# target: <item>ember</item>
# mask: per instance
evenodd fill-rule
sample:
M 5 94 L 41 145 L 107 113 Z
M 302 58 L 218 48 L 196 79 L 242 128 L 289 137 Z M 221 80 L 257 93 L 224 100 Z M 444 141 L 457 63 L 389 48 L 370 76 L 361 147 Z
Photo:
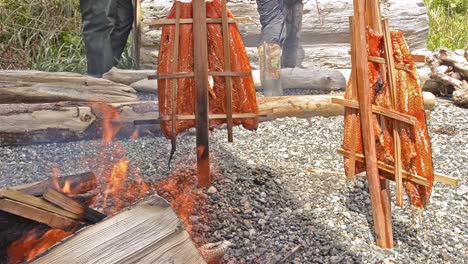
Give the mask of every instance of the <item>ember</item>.
M 24 235 L 22 239 L 15 242 L 10 245 L 7 250 L 9 259 L 8 262 L 10 264 L 20 263 L 23 261 L 29 261 L 35 258 L 39 254 L 40 254 L 66 237 L 72 234 L 74 231 L 67 232 L 63 230 L 57 229 L 51 229 L 46 232 L 41 236 L 39 238 L 39 233 L 40 233 L 38 229 L 32 229 Z
M 198 210 L 200 206 L 204 205 L 207 198 L 200 189 L 197 188 L 197 181 L 196 172 L 176 170 L 170 177 L 156 184 L 156 187 L 161 195 L 170 202 L 172 207 L 176 212 L 178 216 L 184 220 L 187 230 L 191 235 L 192 225 L 189 220 L 190 216 L 196 211 L 200 214 L 204 210 Z

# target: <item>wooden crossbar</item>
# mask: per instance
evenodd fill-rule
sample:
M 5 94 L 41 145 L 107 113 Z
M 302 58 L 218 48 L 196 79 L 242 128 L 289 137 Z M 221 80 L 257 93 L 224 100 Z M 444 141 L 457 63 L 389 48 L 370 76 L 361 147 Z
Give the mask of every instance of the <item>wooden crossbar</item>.
M 164 25 L 171 25 L 176 24 L 176 20 L 174 19 L 158 19 L 153 21 L 152 21 L 150 25 L 149 26 L 150 29 L 156 29 Z M 227 22 L 230 23 L 245 23 L 252 22 L 252 18 L 248 17 L 238 17 L 234 18 L 228 18 Z M 217 23 L 222 24 L 222 18 L 206 18 L 206 23 L 211 23 L 209 24 Z M 179 21 L 180 24 L 191 24 L 193 23 L 193 19 L 191 18 L 181 18 Z
M 191 78 L 195 77 L 194 73 L 192 72 L 181 72 L 179 73 L 169 74 L 165 74 L 148 76 L 148 79 L 152 80 L 157 79 L 165 79 L 186 78 Z M 217 72 L 213 72 L 211 71 L 207 73 L 209 76 L 218 77 L 247 77 L 252 75 L 252 73 L 250 72 L 235 72 L 229 71 Z
M 233 113 L 232 116 L 233 119 L 254 118 L 262 117 L 266 117 L 268 115 L 264 115 L 252 113 Z M 210 120 L 213 119 L 224 119 L 228 118 L 228 115 L 224 114 L 209 114 L 208 117 Z M 176 115 L 176 120 L 195 120 L 195 115 Z M 172 116 L 160 116 L 160 120 L 165 121 L 170 121 Z
M 427 187 L 429 187 L 429 183 L 427 179 L 421 176 L 412 174 L 412 173 L 402 170 L 402 177 L 417 184 Z M 395 171 L 394 166 L 390 165 L 387 164 L 381 161 L 378 161 L 378 168 L 383 171 L 387 172 L 393 175 L 395 175 Z M 356 161 L 365 164 L 365 162 L 364 155 L 357 153 L 355 154 L 356 158 Z M 348 158 L 350 155 L 349 151 L 343 150 L 345 149 L 340 149 L 339 151 L 338 149 L 338 154 Z M 392 181 L 395 181 L 395 179 L 389 178 L 385 178 Z
M 405 114 L 399 112 L 394 110 L 385 108 L 380 106 L 372 105 L 372 109 L 373 113 L 381 115 L 395 120 L 403 122 L 410 125 L 414 125 L 417 123 L 417 119 L 415 117 Z M 359 109 L 359 104 L 357 101 L 346 99 L 333 97 L 331 100 L 333 103 L 342 105 L 346 107 L 357 109 Z
M 368 59 L 371 63 L 372 62 L 380 64 L 387 64 L 386 59 L 384 58 L 372 56 L 369 56 Z M 394 68 L 400 70 L 407 70 L 409 69 L 409 65 L 407 64 L 398 63 L 394 63 Z

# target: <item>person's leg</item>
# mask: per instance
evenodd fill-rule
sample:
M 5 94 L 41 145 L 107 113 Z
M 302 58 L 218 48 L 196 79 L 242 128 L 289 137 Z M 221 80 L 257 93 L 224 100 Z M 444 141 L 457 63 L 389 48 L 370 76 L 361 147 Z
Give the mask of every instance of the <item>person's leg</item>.
M 126 46 L 129 34 L 132 28 L 134 16 L 133 18 L 133 9 L 132 0 L 116 0 L 117 8 L 116 25 L 111 35 L 113 48 L 113 55 L 115 60 L 114 63 L 117 64 L 121 57 L 122 53 Z
M 86 51 L 88 74 L 93 76 L 100 77 L 106 72 L 112 68 L 113 64 L 113 58 L 111 34 L 114 29 L 115 22 L 116 2 L 115 0 L 80 0 L 80 7 L 82 15 L 83 27 L 83 33 Z

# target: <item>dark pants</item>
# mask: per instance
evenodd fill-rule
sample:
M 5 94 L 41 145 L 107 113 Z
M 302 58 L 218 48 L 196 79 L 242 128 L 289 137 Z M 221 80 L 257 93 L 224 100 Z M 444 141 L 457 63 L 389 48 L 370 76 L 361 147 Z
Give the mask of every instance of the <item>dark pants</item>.
M 132 0 L 80 0 L 80 6 L 83 24 L 83 33 L 86 51 L 87 63 L 87 70 L 89 75 L 100 77 L 118 63 L 120 59 L 127 42 L 128 36 L 132 27 L 133 19 L 133 11 Z

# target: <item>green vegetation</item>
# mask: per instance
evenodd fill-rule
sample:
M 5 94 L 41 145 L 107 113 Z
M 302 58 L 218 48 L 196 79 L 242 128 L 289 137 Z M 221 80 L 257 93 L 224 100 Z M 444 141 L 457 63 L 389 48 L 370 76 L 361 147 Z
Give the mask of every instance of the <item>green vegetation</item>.
M 86 72 L 86 62 L 81 33 L 81 18 L 79 10 L 79 0 L 0 0 L 0 69 L 33 69 L 51 71 L 57 71 Z M 468 49 L 468 0 L 424 0 L 427 7 L 430 21 L 430 32 L 427 45 L 430 50 L 443 46 L 452 49 Z M 131 67 L 132 61 L 128 48 L 123 55 L 120 67 L 127 68 Z
M 430 22 L 430 30 L 427 45 L 429 50 L 433 50 L 439 47 L 446 47 L 452 49 L 464 49 L 468 48 L 468 0 L 424 0 L 425 3 L 428 10 L 428 14 Z
M 81 33 L 81 16 L 79 8 L 79 0 L 0 0 L 0 69 L 32 69 L 48 71 L 64 71 L 85 73 L 86 69 L 86 62 L 85 51 Z M 131 67 L 132 63 L 129 48 L 123 54 L 121 66 L 125 68 Z

